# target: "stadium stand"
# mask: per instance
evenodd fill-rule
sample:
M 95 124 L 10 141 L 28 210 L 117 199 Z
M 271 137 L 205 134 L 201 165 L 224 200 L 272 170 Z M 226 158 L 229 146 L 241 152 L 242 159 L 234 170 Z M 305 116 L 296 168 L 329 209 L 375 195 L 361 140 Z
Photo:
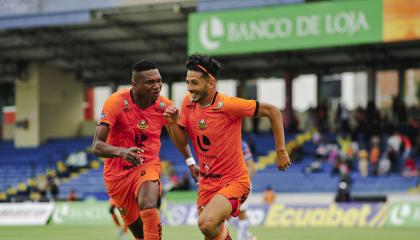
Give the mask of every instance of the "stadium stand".
M 6 192 L 10 195 L 18 194 L 19 191 L 24 192 L 31 190 L 26 188 L 30 188 L 35 187 L 40 179 L 54 176 L 60 172 L 59 167 L 72 153 L 83 152 L 91 142 L 91 138 L 75 138 L 71 139 L 51 139 L 37 148 L 33 148 L 15 149 L 12 141 L 6 141 L 0 142 L 0 176 L 3 176 L 0 180 L 0 192 Z M 88 153 L 87 162 L 92 158 Z M 71 167 L 68 163 L 66 168 Z

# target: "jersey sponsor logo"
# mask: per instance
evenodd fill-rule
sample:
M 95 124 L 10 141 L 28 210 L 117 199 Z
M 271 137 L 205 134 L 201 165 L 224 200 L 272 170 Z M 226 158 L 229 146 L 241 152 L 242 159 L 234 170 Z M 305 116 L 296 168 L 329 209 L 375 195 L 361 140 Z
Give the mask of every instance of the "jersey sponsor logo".
M 210 140 L 207 136 L 203 135 L 201 137 L 202 140 L 200 140 L 200 136 L 197 136 L 197 143 L 201 151 L 206 152 L 208 151 L 211 144 Z
M 223 175 L 221 174 L 213 173 L 207 174 L 203 172 L 200 172 L 201 177 L 203 177 L 205 179 L 209 178 L 216 179 L 221 179 Z
M 138 166 L 134 164 L 132 165 L 123 165 L 123 170 L 129 170 L 133 169 L 137 167 Z
M 149 125 L 146 120 L 142 119 L 143 120 L 140 120 L 137 126 L 139 129 L 143 130 L 147 129 Z
M 212 155 L 200 153 L 198 153 L 199 156 L 203 158 L 211 159 L 215 159 L 218 157 L 216 155 Z
M 137 146 L 141 147 L 145 146 L 144 143 L 147 139 L 147 136 L 143 134 L 139 135 L 135 135 L 135 142 L 137 145 Z
M 207 122 L 206 124 L 205 119 L 200 119 L 198 122 L 198 126 L 201 130 L 205 130 L 207 127 Z
M 144 176 L 146 174 L 146 170 L 143 170 L 140 174 L 140 176 Z

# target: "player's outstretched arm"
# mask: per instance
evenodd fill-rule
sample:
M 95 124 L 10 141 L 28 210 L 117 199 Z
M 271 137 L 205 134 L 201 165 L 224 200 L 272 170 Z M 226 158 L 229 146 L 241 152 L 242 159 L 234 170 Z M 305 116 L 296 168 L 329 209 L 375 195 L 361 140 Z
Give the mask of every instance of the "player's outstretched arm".
M 270 104 L 266 103 L 261 103 L 260 101 L 257 117 L 268 117 L 271 125 L 274 137 L 277 156 L 276 157 L 276 164 L 279 170 L 283 171 L 287 169 L 291 164 L 290 159 L 285 147 L 284 132 L 283 123 L 281 114 L 280 109 Z
M 92 150 L 95 155 L 99 157 L 114 158 L 119 157 L 123 157 L 123 159 L 134 164 L 138 165 L 143 162 L 143 158 L 139 154 L 143 152 L 143 150 L 137 147 L 133 147 L 127 148 L 113 146 L 106 143 L 107 138 L 109 133 L 109 127 L 104 125 L 98 125 L 96 128 L 94 137 L 92 145 Z

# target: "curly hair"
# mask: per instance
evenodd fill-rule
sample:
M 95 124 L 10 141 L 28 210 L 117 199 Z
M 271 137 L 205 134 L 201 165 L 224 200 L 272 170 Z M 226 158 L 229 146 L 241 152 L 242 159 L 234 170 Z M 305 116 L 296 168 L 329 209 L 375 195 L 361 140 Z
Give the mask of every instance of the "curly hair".
M 190 55 L 187 60 L 186 65 L 187 70 L 191 70 L 201 72 L 204 76 L 208 77 L 212 77 L 216 79 L 220 73 L 221 65 L 218 61 L 211 57 L 207 55 L 204 55 L 196 53 L 197 54 Z

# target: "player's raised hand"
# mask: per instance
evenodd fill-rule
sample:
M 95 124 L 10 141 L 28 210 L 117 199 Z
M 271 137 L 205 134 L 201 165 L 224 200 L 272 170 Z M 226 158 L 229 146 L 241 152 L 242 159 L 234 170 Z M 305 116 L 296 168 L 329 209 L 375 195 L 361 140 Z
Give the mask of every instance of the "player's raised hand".
M 279 170 L 282 171 L 286 170 L 291 164 L 291 161 L 288 154 L 286 150 L 277 150 L 276 153 L 276 164 Z
M 178 114 L 179 112 L 177 108 L 173 105 L 167 107 L 164 112 L 163 115 L 170 125 L 171 124 L 176 124 L 178 120 Z
M 140 148 L 136 147 L 131 147 L 122 150 L 120 155 L 124 158 L 123 159 L 127 161 L 136 165 L 139 165 L 143 163 L 144 159 L 140 154 L 144 152 L 144 150 Z
M 199 181 L 199 167 L 197 165 L 193 164 L 189 166 L 190 173 L 193 178 L 195 183 L 197 184 Z

